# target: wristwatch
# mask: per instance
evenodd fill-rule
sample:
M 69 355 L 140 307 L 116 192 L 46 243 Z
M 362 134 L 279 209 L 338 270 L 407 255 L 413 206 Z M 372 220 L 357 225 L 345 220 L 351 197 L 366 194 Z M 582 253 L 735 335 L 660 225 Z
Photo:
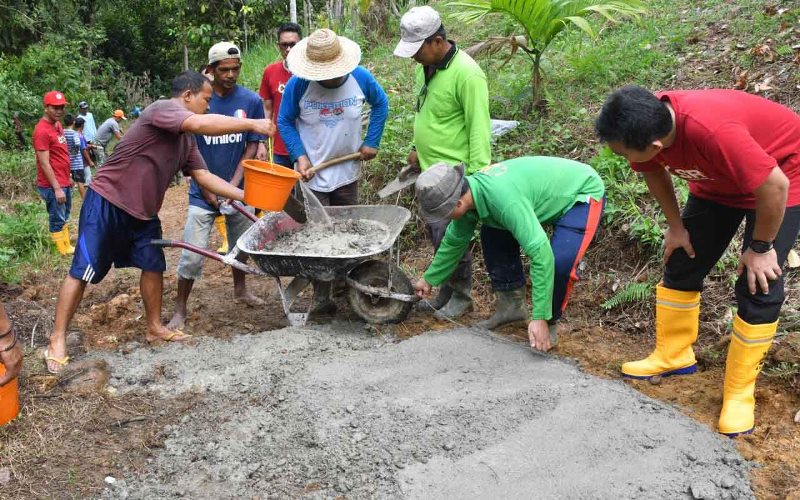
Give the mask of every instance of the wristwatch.
M 753 239 L 748 247 L 755 252 L 761 254 L 766 253 L 773 249 L 773 241 L 767 241 L 759 240 Z

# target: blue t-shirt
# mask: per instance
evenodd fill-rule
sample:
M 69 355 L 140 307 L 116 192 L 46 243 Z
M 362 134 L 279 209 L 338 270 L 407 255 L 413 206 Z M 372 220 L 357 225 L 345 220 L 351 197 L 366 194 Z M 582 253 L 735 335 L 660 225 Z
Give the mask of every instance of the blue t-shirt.
M 197 135 L 196 139 L 199 150 L 209 170 L 226 181 L 230 181 L 243 155 L 248 142 L 256 142 L 266 139 L 262 134 L 249 133 L 237 133 L 214 136 Z M 237 85 L 229 94 L 223 97 L 214 92 L 209 105 L 209 113 L 242 118 L 261 119 L 265 118 L 262 102 L 260 97 L 252 91 Z M 198 185 L 192 180 L 189 192 L 189 205 L 197 206 L 210 211 L 216 210 L 204 200 Z

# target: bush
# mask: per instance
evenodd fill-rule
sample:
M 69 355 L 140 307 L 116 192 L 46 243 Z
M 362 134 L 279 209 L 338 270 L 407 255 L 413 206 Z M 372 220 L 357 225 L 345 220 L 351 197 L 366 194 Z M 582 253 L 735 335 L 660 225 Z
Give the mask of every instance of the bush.
M 47 215 L 41 203 L 31 202 L 14 203 L 11 207 L 3 207 L 0 211 L 0 261 L 0 282 L 14 282 L 19 280 L 21 268 L 25 263 L 37 260 L 49 254 L 51 250 L 50 238 L 48 234 Z

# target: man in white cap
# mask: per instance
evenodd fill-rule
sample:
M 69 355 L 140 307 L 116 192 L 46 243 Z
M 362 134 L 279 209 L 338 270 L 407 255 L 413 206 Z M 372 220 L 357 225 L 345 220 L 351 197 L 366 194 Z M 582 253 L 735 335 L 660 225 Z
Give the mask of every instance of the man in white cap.
M 265 115 L 260 97 L 252 91 L 237 84 L 242 65 L 240 48 L 229 42 L 219 42 L 210 48 L 205 72 L 213 77 L 209 113 L 241 118 L 264 119 Z M 234 244 L 253 222 L 237 211 L 221 214 L 217 196 L 204 189 L 196 182 L 192 180 L 189 191 L 189 206 L 183 240 L 204 249 L 208 244 L 212 228 L 217 221 L 220 232 Z M 236 187 L 242 187 L 243 173 L 242 161 L 254 158 L 259 144 L 266 136 L 251 132 L 233 134 L 196 136 L 198 149 L 211 172 Z M 187 303 L 195 280 L 201 278 L 204 256 L 183 249 L 177 269 L 178 283 L 175 310 L 167 328 L 174 330 L 183 329 L 187 314 Z M 246 289 L 245 272 L 232 268 L 235 301 L 252 307 L 261 306 L 264 302 Z
M 425 170 L 435 163 L 442 162 L 452 165 L 463 163 L 469 175 L 491 163 L 491 126 L 486 78 L 480 67 L 468 54 L 458 49 L 454 41 L 448 40 L 439 13 L 429 6 L 413 7 L 402 16 L 400 24 L 401 38 L 394 51 L 395 56 L 414 59 L 419 65 L 416 70 L 417 99 L 412 150 L 408 157 L 409 165 Z M 467 251 L 449 281 L 443 284 L 437 297 L 429 303 L 437 317 L 456 318 L 472 309 L 471 288 L 472 253 Z M 448 224 L 447 220 L 428 223 L 427 229 L 434 246 L 438 248 Z M 485 231 L 497 232 L 491 236 L 482 234 L 482 241 L 495 241 L 499 238 L 510 245 L 514 240 L 508 231 L 489 228 Z M 523 282 L 507 284 L 510 289 L 524 286 L 524 274 L 520 271 L 518 278 Z
M 388 98 L 372 74 L 365 68 L 359 65 L 361 50 L 358 44 L 327 29 L 320 29 L 296 44 L 287 55 L 288 68 L 294 76 L 289 80 L 284 91 L 277 124 L 279 132 L 285 143 L 291 159 L 323 205 L 335 206 L 354 205 L 358 203 L 358 180 L 361 163 L 357 160 L 344 162 L 315 173 L 309 169 L 323 161 L 357 151 L 361 153 L 360 162 L 376 157 L 388 113 Z M 336 308 L 330 297 L 330 283 L 315 283 L 315 302 L 312 311 L 318 314 L 333 312 Z M 362 141 L 361 113 L 366 102 L 371 108 L 367 133 Z

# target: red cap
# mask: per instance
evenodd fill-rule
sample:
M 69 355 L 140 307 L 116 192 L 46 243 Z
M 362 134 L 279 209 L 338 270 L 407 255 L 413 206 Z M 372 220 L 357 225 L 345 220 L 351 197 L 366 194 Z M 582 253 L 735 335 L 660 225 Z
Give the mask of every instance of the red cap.
M 68 103 L 63 93 L 62 92 L 53 90 L 45 94 L 43 98 L 43 102 L 45 106 L 50 105 L 58 106 L 63 105 L 67 105 Z

